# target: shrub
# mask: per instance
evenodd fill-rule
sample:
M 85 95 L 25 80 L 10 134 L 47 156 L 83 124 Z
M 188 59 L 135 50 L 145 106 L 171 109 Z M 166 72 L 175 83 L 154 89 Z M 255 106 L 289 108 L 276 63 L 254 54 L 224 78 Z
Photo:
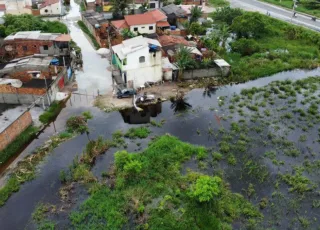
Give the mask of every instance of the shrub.
M 37 127 L 31 126 L 28 127 L 28 128 L 23 131 L 20 135 L 16 137 L 16 139 L 12 142 L 4 149 L 0 151 L 0 165 L 7 161 L 10 157 L 16 154 L 29 142 L 34 138 L 36 133 L 39 131 Z
M 131 128 L 126 132 L 124 136 L 128 138 L 133 139 L 139 138 L 142 139 L 148 137 L 148 135 L 149 135 L 151 131 L 146 127 L 139 127 L 137 128 Z
M 223 159 L 223 155 L 221 153 L 217 152 L 213 152 L 212 154 L 213 160 L 218 161 L 222 160 Z
M 253 39 L 251 39 L 241 38 L 241 39 L 234 41 L 236 42 L 231 43 L 232 50 L 233 52 L 237 52 L 241 54 L 243 56 L 251 55 L 255 53 L 260 51 L 260 48 L 258 43 Z
M 89 30 L 84 23 L 83 23 L 80 19 L 77 23 L 83 32 L 89 36 L 95 48 L 98 49 L 100 48 L 100 46 L 95 37 L 91 34 Z
M 40 122 L 44 124 L 47 124 L 53 121 L 58 115 L 62 109 L 63 108 L 63 104 L 60 102 L 53 102 L 47 110 L 42 114 L 39 117 Z
M 264 16 L 259 13 L 255 12 L 245 12 L 244 14 L 235 18 L 232 23 L 231 28 L 234 33 L 236 33 L 238 38 L 244 37 L 247 38 L 253 37 L 257 38 L 261 37 L 268 32 L 266 20 L 265 20 Z
M 240 9 L 239 8 L 223 7 L 224 8 L 219 8 L 211 15 L 212 19 L 216 22 L 227 23 L 225 24 L 231 25 L 233 21 L 236 17 L 241 16 L 243 13 L 244 12 Z
M 207 202 L 211 200 L 216 196 L 218 196 L 221 192 L 221 188 L 220 188 L 222 181 L 221 177 L 216 176 L 212 177 L 205 175 L 201 175 L 191 187 L 189 193 L 190 197 L 194 198 L 200 202 Z

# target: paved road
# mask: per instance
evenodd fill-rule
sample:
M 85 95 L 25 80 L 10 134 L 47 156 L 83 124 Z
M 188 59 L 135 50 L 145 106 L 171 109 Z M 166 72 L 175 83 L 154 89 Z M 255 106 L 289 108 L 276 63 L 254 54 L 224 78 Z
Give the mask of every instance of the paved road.
M 268 11 L 272 17 L 280 19 L 284 21 L 291 22 L 320 32 L 320 20 L 319 18 L 316 22 L 312 21 L 310 17 L 297 13 L 297 17 L 296 18 L 292 18 L 293 13 L 289 10 L 266 3 L 255 0 L 229 0 L 231 4 L 232 7 L 236 7 L 241 8 L 248 11 L 257 11 L 261 13 L 266 14 Z

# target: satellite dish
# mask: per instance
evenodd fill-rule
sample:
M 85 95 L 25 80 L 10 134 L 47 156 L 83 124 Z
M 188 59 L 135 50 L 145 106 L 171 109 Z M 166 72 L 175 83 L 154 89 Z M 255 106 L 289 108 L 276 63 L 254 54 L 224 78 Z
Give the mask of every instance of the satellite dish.
M 5 48 L 6 51 L 12 51 L 13 49 L 12 45 L 6 45 Z
M 36 76 L 36 78 L 40 78 L 41 75 L 38 73 Z

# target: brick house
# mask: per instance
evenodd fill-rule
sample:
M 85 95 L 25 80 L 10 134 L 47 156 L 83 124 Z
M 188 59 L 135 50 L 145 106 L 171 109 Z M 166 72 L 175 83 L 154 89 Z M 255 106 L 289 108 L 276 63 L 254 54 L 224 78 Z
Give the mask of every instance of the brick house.
M 59 60 L 53 56 L 43 55 L 34 55 L 28 57 L 18 58 L 4 64 L 0 64 L 0 103 L 15 104 L 29 104 L 46 95 L 42 103 L 47 105 L 48 104 L 55 100 L 56 93 L 62 90 L 66 82 L 69 81 L 70 77 L 67 73 L 67 68 L 71 68 L 66 66 Z
M 108 42 L 107 29 L 109 26 L 108 20 L 105 18 L 103 14 L 90 10 L 84 12 L 82 12 L 81 15 L 83 23 L 84 23 L 89 30 L 92 35 L 94 36 L 101 47 L 106 47 L 108 46 Z
M 10 35 L 5 38 L 3 42 L 1 53 L 3 53 L 5 57 L 10 59 L 28 56 L 35 54 L 42 54 L 62 56 L 69 56 L 70 52 L 69 43 L 71 39 L 70 35 L 65 34 L 53 33 L 42 33 L 39 31 L 27 31 L 23 32 L 19 32 Z

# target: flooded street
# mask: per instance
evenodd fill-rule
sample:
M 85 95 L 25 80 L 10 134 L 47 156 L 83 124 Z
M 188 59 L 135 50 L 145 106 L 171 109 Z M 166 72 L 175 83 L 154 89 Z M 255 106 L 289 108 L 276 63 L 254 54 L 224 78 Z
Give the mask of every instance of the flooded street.
M 67 15 L 63 19 L 63 23 L 67 24 L 72 40 L 76 42 L 79 47 L 81 48 L 83 61 L 83 71 L 76 71 L 76 79 L 78 86 L 78 91 L 82 93 L 86 93 L 90 94 L 95 93 L 96 96 L 98 89 L 102 94 L 112 90 L 112 83 L 111 72 L 106 69 L 109 65 L 109 61 L 105 58 L 101 58 L 96 52 L 96 51 L 86 36 L 78 26 L 76 22 L 82 18 L 79 11 L 79 5 L 74 2 L 74 0 L 70 0 L 70 10 Z
M 203 89 L 195 89 L 187 94 L 187 102 L 192 105 L 189 113 L 178 115 L 174 113 L 170 102 L 162 103 L 161 107 L 150 119 L 158 121 L 165 120 L 165 124 L 161 128 L 155 127 L 150 127 L 153 136 L 169 133 L 184 141 L 194 144 L 212 147 L 215 143 L 206 133 L 210 124 L 215 129 L 219 129 L 220 125 L 216 120 L 215 116 L 223 117 L 226 111 L 219 108 L 217 97 L 230 96 L 240 93 L 243 88 L 262 87 L 273 81 L 290 79 L 295 80 L 320 75 L 320 68 L 313 70 L 299 70 L 284 72 L 242 84 L 222 87 L 208 95 Z M 61 170 L 67 170 L 72 163 L 75 156 L 80 155 L 88 141 L 86 135 L 80 135 L 63 143 L 56 148 L 52 152 L 39 167 L 39 173 L 35 179 L 22 185 L 20 191 L 12 195 L 4 206 L 0 207 L 0 224 L 2 230 L 36 229 L 30 217 L 37 204 L 41 202 L 56 204 L 60 202 L 59 189 L 61 185 L 59 174 Z M 101 94 L 112 90 L 112 80 L 107 68 L 109 64 L 107 59 L 100 58 L 86 37 L 76 24 L 80 17 L 79 6 L 71 0 L 71 8 L 68 14 L 63 20 L 68 26 L 72 39 L 82 48 L 83 64 L 83 71 L 76 71 L 76 78 L 79 93 L 96 94 L 98 89 Z M 122 114 L 118 112 L 106 113 L 92 106 L 92 97 L 78 96 L 73 95 L 55 121 L 55 126 L 58 133 L 65 129 L 65 122 L 71 115 L 78 115 L 82 112 L 88 110 L 92 113 L 93 119 L 88 122 L 90 130 L 90 138 L 94 139 L 100 136 L 110 139 L 115 130 L 126 130 L 134 126 L 127 118 L 131 114 Z M 98 157 L 92 171 L 99 178 L 102 172 L 106 172 L 113 160 L 113 155 L 116 149 L 111 149 L 105 154 Z M 28 155 L 52 136 L 55 132 L 52 124 L 20 154 L 20 158 Z M 147 146 L 150 138 L 139 140 L 139 147 L 136 141 L 129 141 L 127 151 L 132 152 L 139 151 Z M 233 177 L 235 172 L 227 171 L 230 175 L 233 190 L 240 193 L 243 186 Z M 255 189 L 260 194 L 269 194 L 272 190 L 266 185 Z M 84 194 L 71 208 L 75 209 L 88 194 Z M 236 115 L 228 120 L 226 124 L 239 119 Z M 67 218 L 62 221 L 64 226 L 68 226 L 69 222 Z

